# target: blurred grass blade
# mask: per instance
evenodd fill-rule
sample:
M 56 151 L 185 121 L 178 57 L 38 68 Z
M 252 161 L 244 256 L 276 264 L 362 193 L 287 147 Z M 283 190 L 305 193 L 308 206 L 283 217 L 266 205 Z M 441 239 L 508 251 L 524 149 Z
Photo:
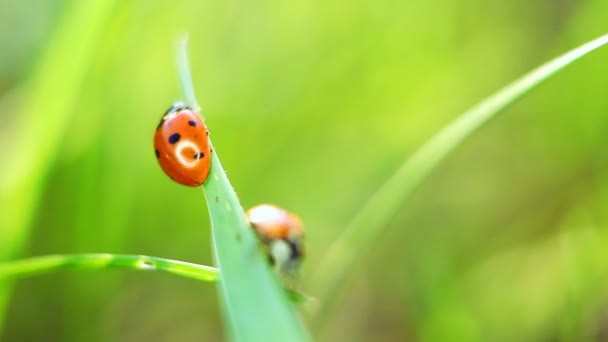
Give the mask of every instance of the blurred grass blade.
M 51 255 L 35 257 L 2 263 L 0 263 L 0 279 L 8 279 L 21 278 L 45 274 L 66 269 L 91 269 L 122 268 L 147 271 L 159 271 L 168 273 L 187 278 L 208 282 L 216 282 L 219 278 L 220 273 L 218 269 L 212 267 L 180 261 L 156 257 L 137 255 L 95 254 L 75 254 L 71 255 Z
M 551 76 L 583 56 L 608 43 L 608 35 L 604 35 L 573 50 L 543 65 L 515 81 L 461 115 L 432 138 L 401 166 L 397 171 L 368 201 L 331 247 L 324 258 L 325 262 L 319 265 L 311 282 L 313 287 L 312 293 L 319 297 L 324 308 L 318 318 L 320 324 L 326 315 L 331 310 L 347 278 L 358 258 L 364 257 L 366 251 L 386 227 L 389 221 L 415 189 L 449 153 L 486 122 L 510 104 Z
M 32 77 L 25 85 L 22 106 L 16 115 L 18 130 L 12 131 L 6 141 L 11 141 L 11 146 L 18 147 L 7 149 L 3 155 L 3 165 L 11 166 L 0 168 L 0 206 L 3 212 L 0 216 L 0 261 L 14 258 L 20 253 L 29 236 L 29 225 L 35 214 L 36 208 L 47 172 L 52 163 L 70 117 L 74 112 L 72 108 L 89 64 L 93 56 L 104 26 L 110 16 L 114 1 L 108 0 L 80 1 L 72 2 L 72 6 L 54 34 Z M 2 329 L 1 325 L 9 297 L 10 285 L 4 282 L 0 284 L 0 337 Z
M 182 85 L 182 87 L 186 101 L 195 111 L 201 113 L 201 108 L 196 99 L 195 95 L 194 86 L 191 77 L 190 68 L 190 64 L 187 52 L 188 50 L 188 35 L 184 34 L 181 39 L 177 41 L 176 58 L 178 71 Z
M 257 240 L 234 191 L 226 176 L 216 152 L 212 146 L 210 173 L 204 185 L 204 191 L 208 204 L 212 225 L 215 259 L 222 273 L 222 277 L 219 283 L 224 312 L 230 338 L 236 341 L 308 341 L 310 337 L 296 313 L 287 295 L 269 265 L 266 257 L 262 254 Z M 177 57 L 181 82 L 189 105 L 195 108 L 199 108 L 194 95 L 187 54 L 187 45 L 185 37 L 179 44 Z

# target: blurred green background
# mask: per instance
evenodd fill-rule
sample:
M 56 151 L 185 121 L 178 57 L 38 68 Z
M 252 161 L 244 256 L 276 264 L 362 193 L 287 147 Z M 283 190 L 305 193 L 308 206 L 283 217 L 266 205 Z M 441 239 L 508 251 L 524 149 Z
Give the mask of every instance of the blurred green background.
M 188 31 L 196 92 L 220 158 L 245 208 L 266 201 L 297 211 L 307 226 L 308 259 L 301 278 L 310 280 L 328 248 L 368 198 L 414 150 L 458 114 L 533 67 L 608 31 L 608 1 L 511 1 L 288 1 L 24 1 L 0 1 L 0 226 L 0 260 L 52 253 L 108 252 L 154 255 L 212 265 L 207 211 L 200 191 L 173 184 L 155 163 L 151 137 L 163 111 L 181 96 L 174 59 L 175 39 Z M 608 49 L 602 49 L 551 79 L 468 140 L 409 200 L 356 267 L 335 312 L 315 334 L 320 340 L 507 341 L 593 341 L 608 338 L 608 133 Z M 216 340 L 225 338 L 215 286 L 160 274 L 118 271 L 65 272 L 19 281 L 12 291 L 0 286 L 0 315 L 4 320 L 1 341 L 177 341 Z

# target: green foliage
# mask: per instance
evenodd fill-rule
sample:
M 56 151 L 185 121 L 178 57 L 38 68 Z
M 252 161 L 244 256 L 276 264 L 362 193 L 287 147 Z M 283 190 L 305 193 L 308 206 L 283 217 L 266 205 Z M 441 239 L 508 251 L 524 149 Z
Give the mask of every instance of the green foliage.
M 601 0 L 578 2 L 514 2 L 430 1 L 425 3 L 357 0 L 345 4 L 331 1 L 208 2 L 204 1 L 47 2 L 24 0 L 0 4 L 0 145 L 4 146 L 0 166 L 0 252 L 4 261 L 22 255 L 96 252 L 158 255 L 212 265 L 210 220 L 201 205 L 200 192 L 174 185 L 159 169 L 152 152 L 152 132 L 165 108 L 183 95 L 176 83 L 172 45 L 177 34 L 188 31 L 197 93 L 231 182 L 245 207 L 267 201 L 287 208 L 301 215 L 307 228 L 307 252 L 300 290 L 326 303 L 316 289 L 317 269 L 329 259 L 327 252 L 362 207 L 409 155 L 465 109 L 527 71 L 558 54 L 604 33 L 608 4 Z M 605 251 L 608 195 L 606 90 L 607 52 L 603 49 L 565 70 L 475 134 L 438 167 L 406 203 L 392 202 L 395 214 L 367 246 L 348 246 L 345 253 L 369 250 L 345 271 L 351 274 L 326 322 L 319 340 L 592 340 L 603 336 L 608 303 L 606 289 L 608 255 Z M 1 340 L 116 341 L 173 341 L 220 340 L 226 337 L 217 293 L 207 285 L 149 273 L 105 272 L 67 272 L 19 281 L 10 299 Z M 25 183 L 12 181 L 14 175 L 24 175 Z
M 30 227 L 37 204 L 44 189 L 46 177 L 56 157 L 57 151 L 73 111 L 78 91 L 91 64 L 92 57 L 95 52 L 95 43 L 99 38 L 111 12 L 113 1 L 103 0 L 90 3 L 77 3 L 66 14 L 66 18 L 51 38 L 46 53 L 41 56 L 39 64 L 25 85 L 25 89 L 18 105 L 9 109 L 13 114 L 16 121 L 13 131 L 6 130 L 2 133 L 8 136 L 2 140 L 12 146 L 4 155 L 4 160 L 0 176 L 0 207 L 4 214 L 0 216 L 0 261 L 14 258 L 22 254 L 22 250 L 30 235 Z M 10 284 L 0 282 L 0 321 L 2 321 L 10 292 Z M 31 115 L 38 112 L 44 115 Z

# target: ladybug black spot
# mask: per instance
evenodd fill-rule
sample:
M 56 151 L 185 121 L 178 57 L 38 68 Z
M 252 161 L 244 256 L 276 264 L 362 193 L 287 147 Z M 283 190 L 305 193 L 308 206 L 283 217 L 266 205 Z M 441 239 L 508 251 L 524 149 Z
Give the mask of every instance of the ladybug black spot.
M 205 158 L 203 157 L 205 156 L 203 152 L 198 152 L 200 153 L 195 153 L 193 157 L 193 158 L 198 160 L 199 159 Z
M 196 122 L 192 120 L 189 120 L 188 123 L 189 126 L 196 127 Z
M 155 149 L 155 153 L 157 160 L 160 156 L 160 153 L 158 149 Z
M 293 260 L 297 259 L 302 256 L 301 250 L 298 245 L 290 241 L 285 240 L 290 248 L 290 258 Z
M 181 136 L 179 133 L 173 133 L 170 137 L 169 135 L 168 141 L 170 144 L 174 144 L 178 142 L 180 140 Z

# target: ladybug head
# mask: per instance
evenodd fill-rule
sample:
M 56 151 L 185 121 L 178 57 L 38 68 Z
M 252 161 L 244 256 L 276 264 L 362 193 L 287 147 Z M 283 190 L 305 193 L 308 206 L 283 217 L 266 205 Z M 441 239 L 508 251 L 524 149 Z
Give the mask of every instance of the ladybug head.
M 193 110 L 183 102 L 179 101 L 177 101 L 164 113 L 163 117 L 164 117 L 172 113 L 178 112 L 184 109 L 188 109 Z

